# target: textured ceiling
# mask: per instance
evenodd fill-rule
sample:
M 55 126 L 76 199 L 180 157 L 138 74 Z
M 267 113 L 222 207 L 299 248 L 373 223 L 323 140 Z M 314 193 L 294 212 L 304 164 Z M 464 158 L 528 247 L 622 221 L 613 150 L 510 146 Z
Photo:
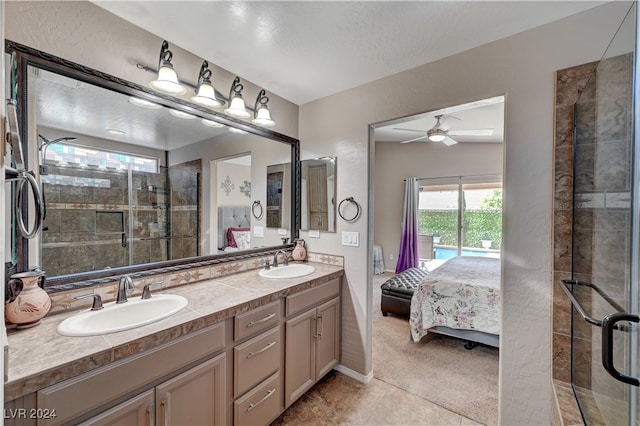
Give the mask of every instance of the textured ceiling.
M 396 1 L 335 2 L 315 1 L 156 1 L 139 0 L 135 1 L 93 1 L 98 5 L 144 29 L 272 92 L 299 105 L 481 45 L 582 11 L 607 2 L 601 1 Z

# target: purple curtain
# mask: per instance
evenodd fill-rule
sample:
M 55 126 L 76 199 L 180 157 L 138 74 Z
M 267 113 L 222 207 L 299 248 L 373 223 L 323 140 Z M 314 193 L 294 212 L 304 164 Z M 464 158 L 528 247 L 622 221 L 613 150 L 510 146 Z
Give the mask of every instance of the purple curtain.
M 397 274 L 409 268 L 418 267 L 419 263 L 418 248 L 418 219 L 417 215 L 418 205 L 418 189 L 417 178 L 413 177 L 405 180 L 405 194 L 403 212 L 403 218 L 401 240 L 399 254 L 395 272 Z

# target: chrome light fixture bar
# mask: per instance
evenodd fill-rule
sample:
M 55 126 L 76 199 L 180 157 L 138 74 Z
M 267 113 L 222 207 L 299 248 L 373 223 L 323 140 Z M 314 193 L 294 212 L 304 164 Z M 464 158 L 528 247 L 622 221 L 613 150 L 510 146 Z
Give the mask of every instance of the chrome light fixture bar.
M 231 116 L 241 118 L 249 118 L 251 115 L 246 109 L 245 103 L 242 94 L 243 86 L 240 82 L 240 78 L 236 76 L 232 83 L 230 90 L 229 97 L 229 107 L 223 111 L 224 113 Z
M 172 58 L 172 53 L 169 49 L 168 41 L 163 41 L 160 52 L 157 79 L 152 81 L 149 85 L 154 89 L 167 94 L 176 95 L 181 95 L 185 94 L 187 90 L 179 82 L 175 71 L 171 62 Z
M 252 121 L 255 124 L 267 127 L 273 127 L 276 123 L 271 119 L 270 112 L 267 105 L 270 99 L 266 96 L 266 92 L 263 88 L 259 93 L 256 99 L 254 107 L 254 117 Z
M 208 62 L 204 59 L 199 73 L 197 86 L 198 86 L 195 96 L 191 97 L 191 100 L 196 103 L 208 107 L 222 107 L 226 102 L 217 98 L 215 90 L 211 82 L 212 71 L 208 67 Z

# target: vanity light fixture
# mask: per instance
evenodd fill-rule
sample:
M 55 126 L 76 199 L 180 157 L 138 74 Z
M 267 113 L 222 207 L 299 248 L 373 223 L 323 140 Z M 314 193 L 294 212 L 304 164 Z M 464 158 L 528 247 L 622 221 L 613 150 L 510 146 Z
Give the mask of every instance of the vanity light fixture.
M 254 119 L 251 121 L 255 124 L 267 127 L 273 127 L 276 123 L 271 119 L 270 112 L 267 105 L 270 99 L 266 96 L 266 92 L 263 88 L 259 93 L 256 99 L 254 109 Z
M 224 125 L 215 121 L 203 118 L 202 120 L 201 118 L 202 123 L 206 126 L 216 128 L 220 128 L 225 127 Z
M 140 107 L 152 109 L 160 109 L 162 106 L 158 104 L 139 98 L 131 96 L 130 96 L 128 101 L 132 104 Z
M 172 95 L 184 95 L 187 91 L 179 82 L 175 71 L 171 62 L 172 58 L 172 53 L 169 49 L 168 43 L 165 39 L 162 44 L 159 58 L 158 75 L 157 79 L 150 83 L 151 87 L 161 92 Z
M 169 113 L 174 116 L 178 118 L 185 119 L 195 119 L 196 117 L 197 116 L 182 111 L 173 109 L 169 109 Z
M 223 106 L 225 102 L 223 100 L 217 99 L 214 87 L 212 86 L 211 79 L 212 71 L 208 67 L 208 62 L 204 60 L 201 67 L 198 79 L 196 95 L 190 98 L 195 103 L 208 107 L 219 107 Z
M 241 118 L 249 118 L 251 115 L 246 109 L 245 103 L 242 96 L 243 85 L 240 83 L 240 79 L 237 75 L 231 85 L 229 96 L 229 107 L 224 110 L 225 114 L 236 117 Z

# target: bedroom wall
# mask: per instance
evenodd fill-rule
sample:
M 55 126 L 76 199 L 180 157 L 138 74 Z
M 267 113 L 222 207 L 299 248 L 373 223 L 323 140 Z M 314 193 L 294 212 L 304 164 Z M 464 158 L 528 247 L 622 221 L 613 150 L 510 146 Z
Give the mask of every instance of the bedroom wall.
M 385 268 L 390 271 L 395 270 L 399 248 L 403 209 L 404 187 L 404 179 L 410 177 L 426 178 L 503 173 L 503 144 L 458 144 L 448 147 L 442 144 L 417 143 L 403 144 L 384 142 L 376 142 L 375 146 L 374 207 L 374 243 L 382 246 L 385 262 Z
M 218 162 L 217 169 L 217 178 L 218 186 L 228 178 L 233 186 L 229 192 L 222 190 L 217 191 L 217 207 L 238 206 L 251 206 L 251 198 L 241 191 L 241 187 L 244 187 L 244 181 L 251 183 L 251 166 L 239 165 L 226 162 Z
M 343 343 L 342 366 L 366 378 L 371 377 L 371 314 L 372 310 L 371 257 L 376 218 L 374 214 L 375 154 L 368 127 L 371 124 L 502 94 L 506 95 L 506 136 L 504 164 L 504 255 L 502 285 L 502 345 L 500 357 L 499 424 L 550 424 L 552 420 L 551 340 L 552 248 L 551 235 L 552 197 L 554 74 L 556 70 L 596 60 L 601 56 L 629 7 L 629 3 L 611 2 L 592 10 L 343 92 L 301 106 L 299 120 L 303 159 L 332 154 L 338 156 L 337 201 L 353 195 L 368 214 L 355 223 L 337 222 L 337 234 L 322 234 L 320 240 L 307 239 L 310 251 L 331 252 L 345 257 L 346 278 L 343 293 Z M 360 232 L 361 247 L 340 247 L 340 234 L 343 230 Z

